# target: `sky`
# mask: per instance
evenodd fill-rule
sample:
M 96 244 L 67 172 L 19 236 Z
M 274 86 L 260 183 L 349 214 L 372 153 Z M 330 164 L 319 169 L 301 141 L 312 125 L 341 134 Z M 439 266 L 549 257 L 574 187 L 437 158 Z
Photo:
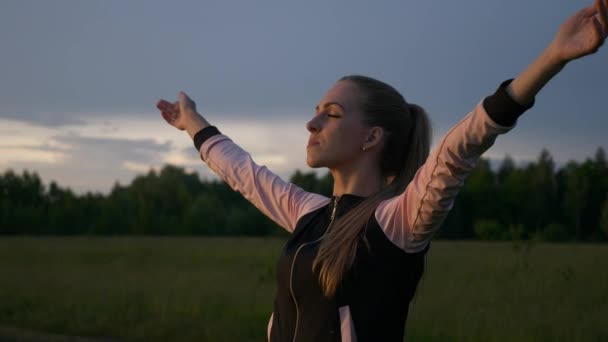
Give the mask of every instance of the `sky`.
M 296 169 L 311 171 L 305 164 L 307 133 L 305 126 L 322 96 L 342 75 L 362 74 L 383 80 L 398 89 L 408 101 L 421 105 L 428 111 L 433 127 L 433 148 L 443 135 L 504 80 L 515 77 L 544 50 L 565 18 L 591 2 L 558 0 L 376 1 L 157 1 L 3 0 L 0 6 L 0 170 L 36 171 L 47 185 L 51 179 L 80 193 L 90 191 L 107 193 L 115 183 L 128 184 L 136 176 L 169 163 L 181 166 L 207 180 L 216 178 L 201 161 L 187 133 L 167 125 L 154 106 L 160 97 L 174 101 L 182 90 L 196 101 L 198 110 L 213 124 L 252 154 L 253 159 L 287 179 Z M 572 62 L 541 91 L 533 108 L 520 117 L 514 130 L 499 137 L 483 157 L 500 162 L 508 153 L 518 164 L 535 160 L 544 147 L 549 150 L 558 166 L 570 160 L 582 161 L 593 156 L 598 147 L 608 150 L 606 99 L 608 95 L 608 52 L 606 48 L 591 56 Z

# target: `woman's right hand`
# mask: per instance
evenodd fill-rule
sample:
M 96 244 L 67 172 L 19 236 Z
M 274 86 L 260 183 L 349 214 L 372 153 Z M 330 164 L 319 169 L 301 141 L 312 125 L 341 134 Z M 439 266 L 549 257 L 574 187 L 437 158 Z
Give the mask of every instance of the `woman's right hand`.
M 163 99 L 159 100 L 156 106 L 161 112 L 161 114 L 167 123 L 180 130 L 187 130 L 191 137 L 201 129 L 210 125 L 201 115 L 197 113 L 195 102 L 187 96 L 183 91 L 178 94 L 179 101 L 174 102 L 170 102 Z

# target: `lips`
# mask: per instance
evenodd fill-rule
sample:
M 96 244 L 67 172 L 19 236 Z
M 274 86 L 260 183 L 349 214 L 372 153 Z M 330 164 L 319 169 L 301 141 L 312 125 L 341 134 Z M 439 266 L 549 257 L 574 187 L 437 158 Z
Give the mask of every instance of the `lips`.
M 311 139 L 310 139 L 307 146 L 308 147 L 319 145 L 319 142 L 317 140 Z

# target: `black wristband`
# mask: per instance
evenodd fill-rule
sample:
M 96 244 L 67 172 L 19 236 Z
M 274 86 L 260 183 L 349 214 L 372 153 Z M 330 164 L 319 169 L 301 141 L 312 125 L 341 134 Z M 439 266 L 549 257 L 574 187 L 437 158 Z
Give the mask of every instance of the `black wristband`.
M 486 97 L 483 103 L 486 111 L 493 121 L 502 126 L 506 126 L 508 127 L 514 125 L 518 118 L 520 116 L 534 105 L 535 99 L 533 99 L 528 105 L 523 105 L 517 102 L 510 96 L 506 90 L 506 88 L 514 79 L 510 79 L 501 83 L 501 84 L 493 95 Z
M 195 134 L 193 140 L 195 148 L 196 148 L 199 152 L 202 145 L 205 141 L 211 137 L 222 133 L 214 126 L 207 126 L 199 131 Z

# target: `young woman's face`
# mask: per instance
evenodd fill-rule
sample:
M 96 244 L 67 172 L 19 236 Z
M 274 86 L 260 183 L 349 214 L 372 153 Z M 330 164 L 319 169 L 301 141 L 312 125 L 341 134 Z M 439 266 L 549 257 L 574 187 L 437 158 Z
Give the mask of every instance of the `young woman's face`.
M 370 128 L 363 123 L 363 114 L 358 106 L 361 99 L 361 94 L 356 85 L 349 81 L 339 81 L 324 95 L 316 109 L 316 114 L 306 125 L 310 135 L 307 150 L 307 164 L 311 167 L 327 167 L 331 169 L 339 168 L 352 162 L 361 156 L 363 145 Z

